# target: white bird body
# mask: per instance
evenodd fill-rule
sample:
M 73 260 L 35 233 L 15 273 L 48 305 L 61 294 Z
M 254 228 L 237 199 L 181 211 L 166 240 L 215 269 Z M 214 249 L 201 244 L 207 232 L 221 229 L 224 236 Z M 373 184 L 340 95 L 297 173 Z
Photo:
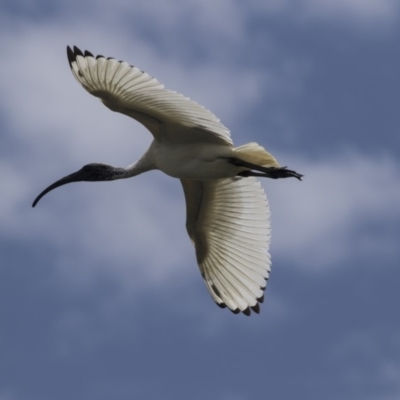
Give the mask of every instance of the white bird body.
M 178 179 L 201 180 L 210 180 L 234 177 L 239 173 L 247 169 L 227 163 L 225 160 L 235 156 L 233 148 L 225 145 L 210 143 L 189 143 L 191 144 L 180 143 L 160 142 L 156 139 L 154 139 L 149 149 L 141 160 L 144 165 L 148 165 L 150 169 L 158 169 L 170 176 Z
M 154 139 L 149 148 L 137 162 L 125 168 L 117 168 L 102 164 L 88 164 L 78 171 L 61 179 L 48 187 L 34 200 L 33 207 L 48 192 L 64 184 L 77 181 L 97 181 L 129 178 L 150 170 L 158 169 L 170 176 L 181 180 L 186 200 L 187 216 L 186 228 L 195 248 L 199 268 L 212 297 L 221 308 L 226 306 L 235 313 L 241 312 L 250 316 L 250 308 L 257 313 L 269 275 L 271 262 L 268 251 L 270 239 L 270 216 L 267 199 L 260 183 L 254 176 L 260 176 L 273 178 L 294 177 L 301 179 L 301 175 L 280 166 L 274 157 L 258 144 L 252 142 L 234 149 L 229 131 L 210 111 L 177 93 L 167 90 L 154 78 L 127 63 L 100 56 L 95 57 L 89 52 L 82 53 L 76 46 L 72 51 L 68 46 L 67 51 L 72 71 L 77 80 L 88 92 L 97 97 L 110 109 L 128 115 L 141 123 L 153 134 Z

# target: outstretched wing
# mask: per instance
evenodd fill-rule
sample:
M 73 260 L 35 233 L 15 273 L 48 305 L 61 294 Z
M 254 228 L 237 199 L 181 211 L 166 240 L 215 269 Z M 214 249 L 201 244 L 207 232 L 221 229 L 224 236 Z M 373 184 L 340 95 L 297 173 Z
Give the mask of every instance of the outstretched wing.
M 89 51 L 83 52 L 76 47 L 72 50 L 68 45 L 67 54 L 71 69 L 76 79 L 88 92 L 97 97 L 111 110 L 125 114 L 135 119 L 144 125 L 157 139 L 183 143 L 203 141 L 232 145 L 229 131 L 213 113 L 191 100 L 178 93 L 168 90 L 154 78 L 139 69 L 124 62 L 101 56 L 94 57 Z
M 200 270 L 211 296 L 218 305 L 222 307 L 226 306 L 235 313 L 244 312 L 247 316 L 251 313 L 250 309 L 258 313 L 260 304 L 263 300 L 263 294 L 270 271 L 271 260 L 268 251 L 270 240 L 270 214 L 267 198 L 259 181 L 254 178 L 231 178 L 213 181 L 199 181 L 181 180 L 185 194 L 187 209 L 187 230 L 196 250 L 196 255 Z

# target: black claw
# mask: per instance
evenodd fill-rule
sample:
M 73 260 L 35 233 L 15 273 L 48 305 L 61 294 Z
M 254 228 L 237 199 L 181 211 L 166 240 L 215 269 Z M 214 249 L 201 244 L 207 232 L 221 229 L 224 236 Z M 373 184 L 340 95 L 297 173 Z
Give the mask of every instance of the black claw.
M 287 169 L 287 167 L 286 166 L 281 168 L 281 172 L 284 174 L 286 173 L 287 175 L 283 177 L 294 177 L 300 180 L 301 182 L 301 177 L 302 179 L 303 175 L 296 172 L 292 170 Z
M 287 167 L 283 167 L 281 168 L 271 168 L 270 173 L 270 177 L 273 179 L 286 178 L 290 177 L 294 177 L 300 180 L 303 175 L 299 174 L 296 172 L 292 170 L 287 169 Z
M 296 173 L 295 171 L 294 174 L 292 176 L 296 178 L 300 181 L 302 181 L 302 178 L 304 175 Z

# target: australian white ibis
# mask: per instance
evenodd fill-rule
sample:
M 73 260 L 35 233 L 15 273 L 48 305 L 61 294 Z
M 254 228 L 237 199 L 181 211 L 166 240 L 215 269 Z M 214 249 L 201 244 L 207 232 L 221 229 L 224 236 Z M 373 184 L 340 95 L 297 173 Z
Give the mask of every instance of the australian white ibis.
M 197 260 L 202 276 L 213 299 L 221 308 L 227 307 L 235 313 L 251 314 L 250 310 L 259 313 L 271 265 L 268 249 L 270 240 L 270 214 L 267 199 L 261 184 L 255 177 L 279 178 L 294 177 L 301 180 L 302 175 L 279 165 L 276 159 L 257 143 L 250 143 L 234 148 L 228 129 L 208 110 L 178 93 L 167 90 L 154 78 L 128 63 L 101 56 L 94 57 L 88 50 L 83 53 L 80 49 L 67 47 L 68 60 L 73 74 L 79 83 L 91 94 L 99 98 L 109 109 L 128 115 L 144 125 L 152 134 L 154 138 L 149 148 L 139 160 L 127 167 L 121 168 L 95 163 L 86 165 L 80 170 L 57 181 L 40 193 L 33 203 L 33 208 L 46 193 L 60 186 L 76 181 L 106 181 L 129 178 L 150 170 L 158 169 L 168 175 L 181 180 L 186 201 L 187 220 L 186 228 L 195 248 Z

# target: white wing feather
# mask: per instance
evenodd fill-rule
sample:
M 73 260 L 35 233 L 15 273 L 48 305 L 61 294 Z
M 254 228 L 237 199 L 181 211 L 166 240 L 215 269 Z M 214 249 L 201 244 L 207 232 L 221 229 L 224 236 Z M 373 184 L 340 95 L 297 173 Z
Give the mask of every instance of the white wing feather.
M 125 114 L 137 120 L 148 128 L 157 139 L 184 142 L 194 141 L 199 142 L 203 140 L 232 145 L 232 141 L 228 130 L 213 113 L 191 100 L 178 93 L 168 90 L 154 78 L 139 69 L 124 62 L 101 56 L 95 57 L 89 52 L 82 53 L 76 46 L 72 51 L 68 46 L 67 51 L 72 72 L 80 84 L 91 94 L 100 98 L 105 105 L 112 110 Z
M 259 313 L 259 302 L 263 302 L 263 294 L 270 271 L 271 262 L 268 251 L 270 240 L 270 215 L 267 198 L 259 181 L 254 178 L 230 178 L 216 181 L 197 181 L 181 180 L 185 195 L 187 207 L 187 229 L 190 237 L 195 246 L 198 264 L 208 289 L 215 302 L 222 307 L 226 306 L 235 313 L 242 311 L 249 316 L 250 308 Z
M 181 180 L 185 194 L 187 209 L 187 229 L 190 237 L 195 246 L 198 264 L 208 289 L 215 302 L 222 307 L 226 306 L 235 313 L 242 312 L 250 316 L 251 310 L 259 313 L 259 305 L 263 300 L 263 294 L 270 271 L 271 262 L 268 250 L 270 241 L 270 216 L 267 198 L 259 181 L 254 178 L 238 178 L 204 181 Z M 175 143 L 197 143 L 206 142 L 233 146 L 229 131 L 214 114 L 195 102 L 175 92 L 165 89 L 163 85 L 143 71 L 124 62 L 101 56 L 95 57 L 89 52 L 82 53 L 76 46 L 72 51 L 68 46 L 67 51 L 72 71 L 76 79 L 88 92 L 97 97 L 110 109 L 132 117 L 147 127 L 157 140 Z

